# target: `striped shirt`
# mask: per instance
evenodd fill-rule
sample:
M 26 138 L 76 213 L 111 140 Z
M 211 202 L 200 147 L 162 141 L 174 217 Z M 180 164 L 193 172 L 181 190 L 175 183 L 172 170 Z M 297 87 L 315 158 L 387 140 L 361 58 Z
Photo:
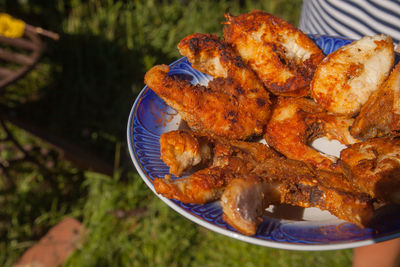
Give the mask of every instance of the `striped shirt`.
M 317 34 L 323 34 L 346 37 L 354 39 L 358 39 L 366 35 L 385 34 L 391 36 L 395 44 L 400 42 L 400 0 L 377 0 L 373 1 L 359 0 L 348 1 L 336 0 L 303 0 L 303 5 L 299 24 L 299 28 L 306 33 Z

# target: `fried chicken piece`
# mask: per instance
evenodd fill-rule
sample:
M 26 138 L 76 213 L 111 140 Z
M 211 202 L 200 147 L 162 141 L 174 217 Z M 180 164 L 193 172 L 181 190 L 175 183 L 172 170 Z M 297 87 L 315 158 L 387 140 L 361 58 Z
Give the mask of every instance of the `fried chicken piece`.
M 188 203 L 204 203 L 218 199 L 220 195 L 228 183 L 238 175 L 246 174 L 250 172 L 259 164 L 269 157 L 280 157 L 277 153 L 261 143 L 254 143 L 216 138 L 208 137 L 209 142 L 209 147 L 213 148 L 211 152 L 212 156 L 212 160 L 207 168 L 195 172 L 188 177 L 174 180 L 167 176 L 166 179 L 158 178 L 154 179 L 153 184 L 156 192 L 168 198 L 173 198 Z M 166 139 L 171 138 L 175 142 L 182 144 L 182 147 L 189 149 L 189 153 L 192 153 L 190 146 L 184 143 L 192 143 L 192 138 L 199 140 L 205 139 L 201 135 L 192 133 L 190 139 L 185 136 L 184 131 L 174 131 L 164 136 L 164 140 L 161 144 L 161 154 L 165 150 L 164 146 L 168 147 L 170 142 Z M 161 155 L 161 159 L 173 157 L 164 163 L 168 164 L 175 161 L 175 157 L 182 157 L 178 154 L 185 155 L 185 150 L 180 150 L 177 155 L 170 154 L 166 155 Z
M 306 207 L 318 207 L 329 211 L 340 218 L 360 225 L 367 223 L 371 211 L 368 198 L 362 195 L 350 193 L 355 191 L 351 184 L 340 174 L 331 172 L 315 171 L 303 162 L 283 158 L 264 144 L 230 140 L 218 138 L 210 138 L 213 158 L 210 167 L 195 172 L 188 177 L 172 180 L 169 175 L 164 179 L 156 178 L 153 182 L 156 192 L 168 198 L 172 198 L 187 203 L 201 204 L 217 200 L 221 197 L 226 220 L 234 227 L 246 234 L 253 234 L 260 220 L 260 213 L 267 204 L 278 204 L 282 203 Z M 177 136 L 185 142 L 186 138 L 182 137 L 181 130 L 165 137 Z M 191 136 L 196 138 L 197 133 Z
M 225 188 L 230 181 L 235 178 L 235 174 L 228 170 L 218 167 L 210 167 L 197 171 L 188 177 L 172 180 L 168 175 L 165 179 L 159 178 L 155 178 L 153 181 L 153 185 L 157 193 L 162 195 L 170 199 L 175 199 L 184 203 L 203 204 L 214 201 L 219 199 Z
M 310 146 L 314 139 L 324 136 L 330 139 L 335 139 L 344 144 L 350 144 L 358 141 L 351 136 L 349 129 L 353 122 L 353 119 L 339 116 L 334 116 L 329 114 L 313 101 L 305 98 L 286 98 L 280 97 L 274 108 L 271 118 L 266 127 L 264 137 L 268 144 L 284 155 L 289 158 L 306 162 L 317 168 L 341 172 L 341 167 L 337 162 L 337 158 L 329 155 L 323 154 Z
M 396 204 L 400 204 L 400 139 L 385 137 L 372 139 L 367 141 L 349 146 L 347 149 L 341 151 L 341 164 L 346 175 L 350 180 L 354 187 L 363 192 L 367 193 L 373 197 L 385 202 L 391 202 Z
M 334 172 L 321 170 L 315 171 L 302 162 L 288 159 L 284 160 L 279 160 L 271 158 L 258 166 L 252 173 L 268 181 L 274 182 L 280 186 L 278 190 L 281 194 L 281 198 L 280 203 L 289 204 L 302 207 L 316 207 L 327 211 L 341 219 L 363 226 L 367 225 L 372 217 L 373 209 L 370 199 L 367 195 L 358 193 L 350 183 L 342 182 L 346 180 L 342 174 Z
M 392 71 L 388 78 L 378 90 L 373 93 L 362 107 L 353 124 L 351 130 L 352 135 L 366 140 L 371 138 L 387 136 L 391 134 L 394 135 L 400 135 L 400 63 L 398 63 Z
M 239 141 L 223 139 L 219 138 L 214 140 L 214 147 L 213 166 L 217 166 L 227 168 L 239 174 L 246 173 L 250 172 L 256 166 L 262 162 L 269 158 L 282 158 L 279 154 L 264 144 L 263 143 Z
M 228 184 L 221 197 L 221 205 L 223 212 L 223 220 L 238 231 L 243 234 L 251 236 L 256 234 L 258 226 L 262 221 L 262 216 L 264 213 L 266 208 L 272 203 L 279 203 L 280 195 L 277 191 L 277 187 L 255 176 L 247 175 L 249 176 L 240 177 L 233 180 Z M 273 199 L 275 195 L 276 199 Z
M 240 232 L 246 235 L 254 235 L 260 222 L 265 209 L 271 204 L 288 204 L 307 208 L 310 207 L 316 207 L 328 211 L 339 218 L 356 224 L 362 227 L 367 226 L 373 215 L 373 208 L 371 200 L 368 196 L 364 194 L 354 193 L 354 189 L 345 179 L 341 174 L 332 172 L 322 171 L 315 172 L 302 162 L 286 159 L 269 158 L 257 167 L 249 174 L 237 178 L 230 181 L 221 197 L 221 204 L 223 211 L 223 219 L 230 225 Z
M 252 163 L 249 165 L 254 165 L 270 157 L 279 157 L 278 153 L 261 143 L 239 141 L 222 138 L 208 136 L 186 130 L 176 130 L 168 132 L 162 134 L 160 140 L 160 150 L 161 158 L 170 169 L 170 173 L 180 177 L 181 171 L 178 175 L 176 170 L 189 170 L 193 167 L 201 163 L 206 164 L 205 167 L 211 166 L 226 167 L 230 169 L 234 169 L 238 173 L 238 165 L 234 163 L 236 158 L 241 162 L 245 161 Z
M 167 175 L 164 179 L 160 178 L 155 178 L 152 182 L 156 192 L 170 199 L 175 199 L 185 203 L 202 204 L 213 201 L 218 200 L 228 183 L 239 176 L 237 175 L 247 173 L 253 169 L 254 165 L 242 158 L 233 156 L 230 158 L 220 159 L 217 163 L 226 163 L 230 165 L 218 166 L 212 166 L 195 172 L 188 177 L 173 180 Z
M 209 34 L 195 33 L 190 35 L 189 35 L 182 39 L 177 46 L 179 51 L 182 55 L 187 57 L 193 68 L 209 75 L 215 78 L 226 78 L 235 75 L 235 72 L 241 69 L 246 72 L 252 72 L 247 69 L 243 62 L 234 52 L 230 46 L 225 43 L 215 34 Z M 236 77 L 240 79 L 240 76 Z
M 312 95 L 316 102 L 332 113 L 351 117 L 359 112 L 362 105 L 366 103 L 370 95 L 377 90 L 387 77 L 393 65 L 394 59 L 394 52 L 393 43 L 391 37 L 383 35 L 376 35 L 372 37 L 367 36 L 342 47 L 327 56 L 318 66 L 315 72 L 311 85 Z
M 393 82 L 394 92 L 392 113 L 393 115 L 392 119 L 389 125 L 392 134 L 398 136 L 400 135 L 400 81 L 400 61 L 393 72 L 391 79 L 396 80 L 394 81 Z
M 227 43 L 232 44 L 235 49 L 243 59 L 257 74 L 263 82 L 266 88 L 271 92 L 278 95 L 293 96 L 304 96 L 309 94 L 309 86 L 316 68 L 325 56 L 315 43 L 302 32 L 287 22 L 277 17 L 262 11 L 253 11 L 249 13 L 235 16 L 229 14 L 225 15 L 226 19 L 224 30 L 224 38 Z
M 232 48 L 231 46 L 225 43 L 214 34 L 203 34 L 195 33 L 182 39 L 178 45 L 178 48 L 181 54 L 187 57 L 189 61 L 195 69 L 213 76 L 214 80 L 209 83 L 209 87 L 215 91 L 221 91 L 230 95 L 237 100 L 239 106 L 242 111 L 247 113 L 253 120 L 252 125 L 255 125 L 254 130 L 256 134 L 262 134 L 262 127 L 270 117 L 270 104 L 269 94 L 264 87 L 261 81 L 254 72 L 243 61 Z M 228 117 L 236 121 L 236 113 L 230 113 Z
M 174 76 L 168 76 L 169 67 L 165 65 L 158 65 L 150 69 L 145 76 L 145 83 L 170 106 L 179 112 L 183 120 L 187 122 L 190 128 L 195 131 L 214 136 L 220 136 L 235 139 L 244 139 L 249 138 L 255 135 L 260 135 L 269 115 L 269 102 L 264 98 L 256 98 L 250 101 L 256 102 L 257 108 L 252 105 L 248 104 L 250 93 L 242 97 L 238 97 L 229 93 L 227 88 L 235 88 L 241 92 L 241 87 L 229 79 L 213 81 L 211 88 L 198 85 L 192 85 L 189 81 L 180 79 Z
M 201 164 L 205 164 L 211 160 L 211 148 L 209 143 L 209 139 L 205 136 L 196 136 L 192 131 L 170 131 L 162 134 L 160 138 L 160 148 L 161 158 L 166 165 L 170 167 L 169 173 L 179 177 L 183 171 L 191 169 L 194 166 Z
M 232 91 L 231 93 L 240 95 L 245 94 L 249 94 L 250 98 L 259 98 L 266 102 L 266 104 L 269 103 L 269 94 L 265 89 L 262 82 L 257 76 L 256 74 L 233 49 L 231 46 L 214 34 L 206 34 L 196 33 L 185 37 L 179 42 L 178 47 L 179 50 L 182 55 L 187 57 L 193 68 L 210 75 L 215 78 L 231 78 L 242 88 L 243 92 L 238 92 Z

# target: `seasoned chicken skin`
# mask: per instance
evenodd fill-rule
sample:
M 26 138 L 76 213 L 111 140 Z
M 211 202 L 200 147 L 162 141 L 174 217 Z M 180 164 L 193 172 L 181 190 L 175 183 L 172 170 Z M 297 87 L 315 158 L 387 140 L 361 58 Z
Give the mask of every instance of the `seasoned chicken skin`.
M 175 199 L 185 203 L 202 204 L 214 201 L 219 199 L 228 183 L 235 178 L 235 174 L 228 170 L 218 167 L 210 167 L 197 171 L 188 177 L 172 180 L 169 175 L 164 178 L 155 178 L 153 181 L 153 185 L 157 193 L 162 195 L 170 199 Z
M 394 52 L 393 43 L 391 37 L 383 35 L 376 35 L 372 37 L 367 36 L 342 47 L 330 54 L 319 64 L 315 73 L 311 84 L 312 96 L 322 107 L 335 114 L 350 116 L 356 115 L 360 110 L 361 106 L 366 103 L 370 95 L 380 87 L 389 74 L 394 62 Z
M 274 108 L 271 118 L 266 127 L 264 137 L 268 144 L 287 157 L 309 163 L 315 168 L 336 171 L 341 171 L 341 167 L 337 162 L 337 158 L 327 155 L 322 154 L 310 145 L 316 138 L 324 136 L 330 139 L 335 139 L 344 144 L 350 144 L 358 141 L 350 135 L 349 128 L 353 124 L 353 119 L 329 114 L 313 101 L 305 98 L 279 98 Z
M 243 91 L 242 94 L 250 94 L 250 98 L 258 97 L 269 103 L 269 94 L 265 89 L 262 82 L 255 73 L 234 50 L 231 45 L 228 44 L 214 34 L 206 34 L 196 33 L 187 36 L 180 41 L 178 45 L 178 49 L 182 55 L 187 57 L 193 68 L 210 75 L 215 78 L 230 78 L 240 85 Z
M 261 126 L 265 124 L 270 115 L 270 102 L 269 95 L 261 81 L 254 72 L 243 61 L 232 48 L 232 47 L 224 42 L 214 34 L 205 34 L 195 33 L 184 38 L 179 42 L 178 47 L 181 54 L 187 57 L 193 68 L 210 75 L 214 77 L 214 80 L 210 82 L 208 86 L 214 91 L 221 91 L 231 96 L 237 103 L 241 111 L 246 113 L 253 120 L 247 127 L 254 126 L 254 134 L 259 136 L 262 132 Z M 234 121 L 238 119 L 236 111 L 228 114 L 227 117 Z M 223 137 L 231 137 L 226 135 Z
M 278 186 L 276 191 L 280 192 L 280 203 L 293 205 L 303 207 L 315 207 L 328 211 L 339 218 L 356 224 L 360 226 L 367 226 L 371 219 L 373 214 L 373 209 L 371 199 L 365 194 L 357 193 L 352 184 L 347 182 L 343 175 L 335 172 L 320 170 L 315 171 L 306 164 L 302 162 L 288 159 L 283 160 L 274 158 L 271 158 L 258 165 L 252 173 L 256 175 L 271 184 L 272 183 Z M 277 198 L 274 195 L 272 199 Z
M 400 204 L 400 139 L 386 137 L 367 140 L 364 142 L 351 145 L 346 149 L 341 151 L 341 164 L 346 175 L 355 188 L 362 192 L 368 193 L 369 195 L 382 201 Z
M 337 217 L 364 227 L 369 223 L 373 215 L 373 209 L 371 199 L 365 194 L 354 193 L 354 189 L 345 179 L 341 174 L 337 173 L 322 171 L 315 172 L 302 162 L 286 159 L 269 158 L 261 164 L 256 167 L 250 174 L 244 175 L 230 181 L 221 197 L 221 205 L 223 209 L 223 217 L 226 222 L 240 232 L 247 235 L 254 235 L 260 222 L 265 209 L 271 204 L 288 204 L 307 208 L 310 207 L 316 207 L 322 210 L 326 210 Z
M 196 136 L 192 131 L 170 131 L 162 134 L 160 138 L 161 158 L 166 165 L 170 167 L 169 173 L 179 177 L 182 173 L 182 172 L 202 163 L 204 164 L 211 160 L 211 149 L 208 138 L 204 136 Z
M 245 234 L 253 234 L 260 220 L 260 213 L 266 205 L 283 203 L 305 207 L 318 207 L 329 211 L 340 218 L 361 225 L 368 224 L 372 211 L 369 198 L 362 194 L 352 193 L 356 191 L 348 181 L 339 173 L 316 171 L 303 162 L 287 159 L 281 156 L 263 144 L 210 138 L 213 158 L 210 166 L 195 172 L 188 177 L 172 180 L 169 175 L 165 179 L 159 178 L 154 179 L 153 184 L 156 192 L 168 198 L 176 199 L 186 203 L 192 203 L 201 204 L 221 199 L 225 218 L 229 224 Z
M 287 22 L 277 17 L 262 11 L 253 11 L 249 13 L 233 16 L 229 14 L 225 15 L 226 19 L 224 30 L 224 38 L 226 42 L 232 45 L 243 59 L 257 74 L 263 82 L 266 88 L 271 92 L 278 95 L 293 96 L 304 96 L 309 94 L 309 87 L 312 77 L 317 66 L 325 56 L 315 43 L 302 32 Z
M 351 129 L 351 134 L 360 138 L 366 139 L 391 135 L 400 135 L 400 63 L 398 63 L 392 71 L 388 78 L 381 87 L 370 96 L 367 102 L 363 105 L 359 114 L 356 118 Z
M 261 143 L 254 143 L 216 138 L 208 137 L 209 142 L 208 146 L 212 148 L 211 154 L 213 159 L 208 163 L 207 168 L 195 172 L 188 177 L 174 180 L 167 176 L 166 179 L 158 178 L 154 179 L 153 184 L 156 192 L 168 198 L 173 198 L 188 203 L 204 203 L 217 200 L 220 196 L 227 184 L 238 175 L 246 174 L 252 171 L 255 167 L 266 159 L 272 157 L 280 157 L 276 152 Z M 182 147 L 188 149 L 190 154 L 193 152 L 190 146 L 193 142 L 192 138 L 196 138 L 198 143 L 206 137 L 192 133 L 190 138 L 185 137 L 185 131 L 173 131 L 168 134 L 164 134 L 163 138 L 164 140 L 161 144 L 161 157 L 170 168 L 175 164 L 176 158 L 186 153 L 185 150 L 179 150 L 178 154 L 169 153 L 163 154 L 164 151 L 168 150 L 169 143 L 174 142 L 180 143 Z M 173 139 L 169 142 L 167 139 Z M 169 165 L 172 161 L 173 165 Z
M 150 69 L 145 76 L 145 83 L 170 106 L 179 112 L 183 120 L 187 122 L 189 126 L 192 130 L 215 136 L 220 136 L 235 139 L 245 139 L 257 135 L 261 135 L 263 127 L 269 117 L 269 100 L 260 96 L 260 94 L 265 95 L 264 93 L 243 93 L 243 89 L 239 86 L 231 79 L 217 79 L 210 82 L 210 87 L 206 87 L 199 85 L 192 85 L 189 81 L 180 79 L 174 76 L 168 76 L 169 67 L 165 65 L 157 65 Z M 238 95 L 230 94 L 231 90 L 236 90 Z

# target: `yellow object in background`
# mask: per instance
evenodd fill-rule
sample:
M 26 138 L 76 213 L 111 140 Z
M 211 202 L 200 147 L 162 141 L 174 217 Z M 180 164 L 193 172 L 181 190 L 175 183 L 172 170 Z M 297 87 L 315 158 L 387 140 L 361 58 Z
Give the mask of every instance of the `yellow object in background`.
M 9 15 L 5 13 L 0 13 L 0 35 L 3 36 L 10 38 L 18 38 L 23 36 L 25 28 L 25 24 L 22 20 L 16 19 Z

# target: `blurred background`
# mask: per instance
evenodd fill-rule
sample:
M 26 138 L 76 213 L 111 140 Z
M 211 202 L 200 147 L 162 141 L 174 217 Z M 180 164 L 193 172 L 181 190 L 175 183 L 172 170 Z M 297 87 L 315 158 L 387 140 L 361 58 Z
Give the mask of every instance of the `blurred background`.
M 301 7 L 301 0 L 245 0 L 241 1 L 179 0 L 120 1 L 116 0 L 53 0 L 0 0 L 0 12 L 5 12 L 30 24 L 58 33 L 61 38 L 56 41 L 42 37 L 46 47 L 43 55 L 35 68 L 19 81 L 0 90 L 0 206 L 0 266 L 12 266 L 22 254 L 65 217 L 72 217 L 82 222 L 87 230 L 85 238 L 68 260 L 64 262 L 64 266 L 301 266 L 347 266 L 351 264 L 352 250 L 321 252 L 306 252 L 288 251 L 255 246 L 211 232 L 187 220 L 161 202 L 146 186 L 136 172 L 128 154 L 125 135 L 128 116 L 135 98 L 143 87 L 143 74 L 155 64 L 172 62 L 180 57 L 176 45 L 186 35 L 197 32 L 222 34 L 223 13 L 241 14 L 256 9 L 267 11 L 297 25 Z

